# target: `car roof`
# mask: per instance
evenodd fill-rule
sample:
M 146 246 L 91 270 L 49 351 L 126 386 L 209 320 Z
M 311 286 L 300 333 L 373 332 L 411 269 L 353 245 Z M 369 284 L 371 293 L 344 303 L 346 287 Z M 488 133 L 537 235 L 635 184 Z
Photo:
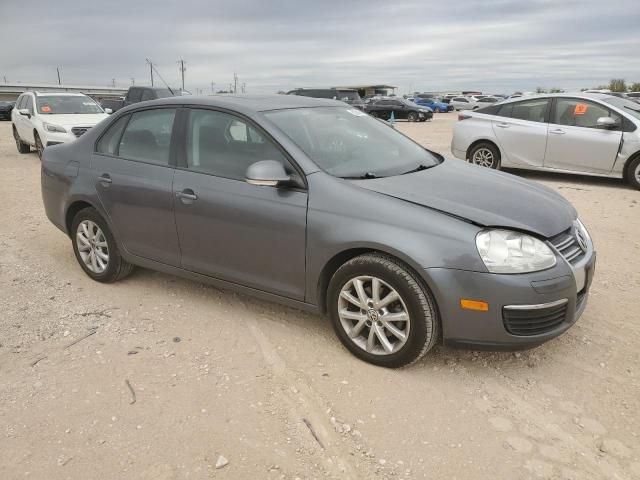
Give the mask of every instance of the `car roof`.
M 80 96 L 85 97 L 88 96 L 84 94 L 79 92 L 65 92 L 45 91 L 34 91 L 30 93 L 34 93 L 37 96 Z M 26 92 L 24 93 L 28 93 L 30 92 Z
M 608 98 L 614 98 L 614 96 L 608 94 L 602 93 L 571 92 L 565 92 L 561 93 L 536 94 L 532 95 L 524 95 L 519 97 L 511 98 L 501 101 L 500 104 L 505 104 L 520 101 L 539 98 L 562 97 L 567 97 L 587 99 L 596 100 L 604 100 Z
M 122 110 L 125 111 L 131 110 L 140 105 L 180 105 L 211 106 L 231 109 L 246 112 L 260 112 L 285 109 L 331 106 L 340 107 L 347 107 L 344 102 L 328 99 L 320 99 L 312 97 L 279 94 L 265 95 L 226 95 L 192 96 L 179 96 L 171 97 L 145 102 L 136 103 Z

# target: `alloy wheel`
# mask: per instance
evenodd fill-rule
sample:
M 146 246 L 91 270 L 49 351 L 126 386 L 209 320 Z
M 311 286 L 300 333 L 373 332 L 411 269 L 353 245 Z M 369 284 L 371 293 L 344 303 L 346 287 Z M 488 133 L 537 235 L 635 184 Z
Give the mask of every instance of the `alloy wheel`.
M 487 167 L 492 167 L 494 162 L 494 156 L 493 151 L 492 153 L 490 149 L 482 147 L 475 151 L 472 158 L 472 162 L 476 165 Z
M 78 226 L 76 234 L 76 243 L 79 255 L 87 268 L 92 272 L 97 274 L 101 274 L 108 268 L 109 260 L 109 251 L 107 241 L 105 235 L 97 224 L 90 220 L 84 220 Z
M 342 328 L 354 344 L 368 353 L 378 355 L 387 355 L 395 353 L 403 347 L 408 339 L 411 325 L 409 313 L 404 301 L 396 290 L 381 279 L 371 276 L 359 276 L 349 280 L 342 288 L 338 300 L 338 314 Z
M 39 158 L 42 160 L 43 152 L 44 148 L 42 144 L 42 142 L 39 136 L 37 134 L 35 137 L 35 141 L 37 153 Z

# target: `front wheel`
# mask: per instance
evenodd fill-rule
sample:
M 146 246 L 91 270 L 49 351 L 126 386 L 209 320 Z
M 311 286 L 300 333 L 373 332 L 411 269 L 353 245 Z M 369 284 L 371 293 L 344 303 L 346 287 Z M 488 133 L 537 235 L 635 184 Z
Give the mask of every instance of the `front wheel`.
M 74 252 L 78 262 L 87 275 L 94 280 L 105 283 L 110 283 L 124 278 L 132 272 L 134 266 L 122 258 L 115 240 L 107 224 L 100 214 L 93 208 L 86 208 L 77 213 L 73 220 L 71 232 Z
M 468 156 L 470 162 L 476 165 L 494 169 L 498 169 L 500 165 L 500 152 L 493 144 L 487 143 L 480 143 L 471 149 Z
M 44 149 L 44 147 L 37 131 L 34 135 L 36 149 L 39 159 L 42 160 L 43 153 Z
M 629 166 L 628 175 L 628 181 L 631 186 L 636 189 L 640 189 L 640 156 L 637 156 L 631 163 Z
M 329 311 L 334 329 L 339 339 L 348 350 L 360 359 L 379 366 L 395 368 L 413 363 L 429 351 L 438 340 L 439 322 L 434 300 L 423 282 L 409 268 L 394 258 L 380 254 L 366 254 L 354 258 L 339 268 L 330 281 L 327 298 Z
M 24 154 L 28 153 L 30 152 L 30 148 L 29 144 L 26 143 L 21 140 L 16 128 L 15 129 L 15 125 L 13 128 L 13 134 L 17 149 L 19 153 Z

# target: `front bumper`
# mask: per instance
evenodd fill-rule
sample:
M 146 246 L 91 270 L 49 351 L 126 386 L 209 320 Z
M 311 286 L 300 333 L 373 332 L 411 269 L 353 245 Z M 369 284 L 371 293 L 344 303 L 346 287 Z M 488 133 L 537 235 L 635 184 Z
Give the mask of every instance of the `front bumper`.
M 426 269 L 427 276 L 438 305 L 442 323 L 444 345 L 456 347 L 489 350 L 517 350 L 535 347 L 565 332 L 579 319 L 586 306 L 596 260 L 595 252 L 591 251 L 578 265 L 572 266 L 564 262 L 549 270 L 527 274 L 506 275 L 438 268 Z M 490 305 L 486 312 L 461 309 L 460 298 L 484 301 Z M 513 328 L 513 316 L 520 322 L 525 321 L 524 327 Z

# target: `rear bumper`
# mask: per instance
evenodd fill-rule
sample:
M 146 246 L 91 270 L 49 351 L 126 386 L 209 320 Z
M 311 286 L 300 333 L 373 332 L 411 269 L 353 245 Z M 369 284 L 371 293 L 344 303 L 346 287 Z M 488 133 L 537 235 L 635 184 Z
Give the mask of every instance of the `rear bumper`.
M 572 270 L 567 264 L 561 264 L 547 271 L 529 274 L 505 275 L 438 268 L 427 270 L 431 288 L 436 298 L 442 323 L 444 344 L 448 346 L 484 350 L 520 350 L 534 347 L 553 339 L 571 328 L 584 312 L 588 298 L 588 292 L 595 263 L 595 252 L 586 261 L 588 277 L 584 288 L 578 293 L 576 286 L 576 279 Z M 460 298 L 484 301 L 490 305 L 487 312 L 466 310 L 460 307 Z M 510 319 L 514 311 L 524 319 L 524 327 L 515 330 L 525 334 L 513 334 L 514 327 Z

